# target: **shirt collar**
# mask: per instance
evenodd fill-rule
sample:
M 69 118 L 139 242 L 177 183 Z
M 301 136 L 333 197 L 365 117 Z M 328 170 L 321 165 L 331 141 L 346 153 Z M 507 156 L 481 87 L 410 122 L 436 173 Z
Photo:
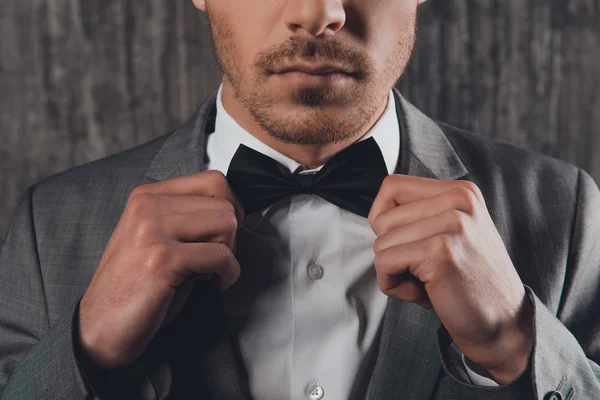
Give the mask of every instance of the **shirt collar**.
M 216 103 L 217 109 L 215 124 L 215 132 L 207 136 L 208 169 L 221 171 L 225 176 L 232 159 L 240 144 L 244 145 L 272 158 L 286 167 L 293 173 L 300 167 L 304 167 L 303 165 L 267 145 L 241 127 L 225 109 L 222 100 L 222 83 L 218 91 Z M 381 150 L 389 174 L 395 173 L 399 156 L 400 142 L 400 131 L 393 93 L 390 89 L 387 105 L 381 117 L 373 126 L 359 141 L 373 137 Z M 313 170 L 307 170 L 304 172 L 319 171 L 323 165 Z

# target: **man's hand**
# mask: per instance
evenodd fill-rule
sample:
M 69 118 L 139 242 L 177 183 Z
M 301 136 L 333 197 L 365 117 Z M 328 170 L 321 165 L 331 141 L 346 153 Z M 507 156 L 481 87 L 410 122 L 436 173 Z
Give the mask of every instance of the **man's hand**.
M 79 333 L 81 349 L 95 368 L 106 369 L 126 366 L 139 357 L 160 328 L 170 322 L 183 308 L 193 288 L 196 279 L 202 279 L 213 274 L 219 275 L 221 289 L 231 286 L 240 276 L 240 266 L 234 255 L 236 233 L 243 216 L 243 208 L 231 190 L 224 175 L 217 171 L 206 171 L 165 181 L 139 186 L 131 193 L 123 213 L 107 245 L 94 276 L 80 303 L 79 322 Z
M 526 368 L 527 356 L 533 342 L 532 306 L 526 295 L 522 281 L 517 273 L 489 214 L 479 187 L 468 181 L 440 180 L 401 175 L 390 175 L 385 179 L 369 213 L 368 220 L 377 236 L 374 246 L 376 270 L 380 289 L 389 296 L 418 304 L 427 309 L 433 308 L 461 351 L 473 362 L 487 369 L 498 383 L 507 383 L 517 377 Z

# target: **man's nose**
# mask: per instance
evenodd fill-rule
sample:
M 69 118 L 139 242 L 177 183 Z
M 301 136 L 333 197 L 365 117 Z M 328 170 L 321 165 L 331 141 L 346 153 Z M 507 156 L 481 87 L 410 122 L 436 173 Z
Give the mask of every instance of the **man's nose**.
M 299 30 L 305 31 L 311 35 L 317 37 L 323 35 L 331 35 L 340 30 L 344 26 L 346 19 L 346 13 L 341 0 L 288 0 L 286 6 L 284 17 L 284 21 L 288 29 L 295 33 L 300 33 Z

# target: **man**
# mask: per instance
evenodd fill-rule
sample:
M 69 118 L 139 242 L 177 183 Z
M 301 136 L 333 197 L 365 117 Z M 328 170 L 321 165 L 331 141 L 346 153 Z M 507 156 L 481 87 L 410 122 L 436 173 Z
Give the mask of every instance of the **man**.
M 567 163 L 502 144 L 429 120 L 392 89 L 408 62 L 414 44 L 417 7 L 424 0 L 194 0 L 195 6 L 209 15 L 215 53 L 223 72 L 223 84 L 182 127 L 145 145 L 57 175 L 28 189 L 16 211 L 0 253 L 0 384 L 3 399 L 165 398 L 236 399 L 600 399 L 600 323 L 594 312 L 599 307 L 600 249 L 596 233 L 600 222 L 600 192 L 589 174 Z

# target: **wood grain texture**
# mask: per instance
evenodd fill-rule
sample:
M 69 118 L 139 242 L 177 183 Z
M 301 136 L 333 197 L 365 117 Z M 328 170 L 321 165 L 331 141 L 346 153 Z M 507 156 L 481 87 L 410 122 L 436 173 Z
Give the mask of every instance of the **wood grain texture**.
M 0 205 L 0 238 L 4 234 L 11 214 L 22 192 L 29 186 L 50 175 L 145 142 L 175 127 L 191 114 L 206 95 L 218 87 L 220 76 L 213 58 L 205 17 L 187 0 L 1 0 L 0 5 L 0 172 L 4 191 Z M 417 46 L 413 60 L 398 86 L 404 94 L 428 115 L 503 142 L 508 142 L 566 160 L 588 171 L 600 182 L 600 138 L 600 0 L 430 0 L 421 8 Z

